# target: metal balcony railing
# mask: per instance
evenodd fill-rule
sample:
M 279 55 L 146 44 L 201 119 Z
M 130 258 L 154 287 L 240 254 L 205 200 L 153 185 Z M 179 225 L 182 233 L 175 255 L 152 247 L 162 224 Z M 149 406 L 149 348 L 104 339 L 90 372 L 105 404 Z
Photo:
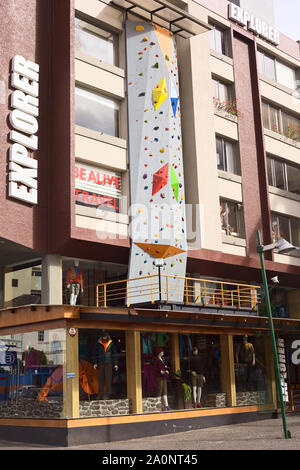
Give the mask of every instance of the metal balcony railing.
M 97 307 L 120 306 L 129 306 L 139 304 L 154 304 L 159 300 L 169 304 L 180 302 L 188 305 L 192 304 L 205 307 L 214 306 L 221 308 L 232 308 L 236 310 L 242 310 L 246 309 L 256 312 L 258 304 L 262 302 L 259 292 L 260 286 L 249 285 L 223 281 L 209 280 L 186 277 L 175 276 L 160 274 L 137 278 L 104 283 L 97 285 Z

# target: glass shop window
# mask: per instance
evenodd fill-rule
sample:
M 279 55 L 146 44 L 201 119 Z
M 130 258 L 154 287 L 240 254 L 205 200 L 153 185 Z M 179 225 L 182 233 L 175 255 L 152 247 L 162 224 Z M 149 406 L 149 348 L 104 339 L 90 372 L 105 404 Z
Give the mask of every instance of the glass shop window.
M 144 412 L 154 412 L 185 409 L 226 406 L 226 396 L 222 391 L 220 369 L 220 345 L 219 336 L 215 336 L 195 334 L 179 334 L 160 332 L 141 332 L 142 391 Z
M 86 416 L 94 416 L 130 414 L 130 403 L 127 399 L 126 357 L 125 332 L 116 330 L 98 330 L 92 329 L 79 329 L 79 357 L 80 389 L 81 417 Z
M 101 297 L 103 287 L 103 283 L 121 280 L 127 277 L 127 265 L 123 265 L 115 263 L 101 263 L 96 261 L 68 258 L 64 258 L 63 261 L 62 277 L 63 289 L 63 300 L 64 304 L 76 305 L 97 306 L 97 286 L 99 286 L 98 292 L 98 296 Z
M 0 417 L 27 418 L 64 418 L 63 403 L 64 374 L 63 369 L 66 346 L 65 329 L 60 329 L 49 330 L 10 335 L 0 337 Z M 41 333 L 43 333 L 43 341 L 41 341 Z
M 235 174 L 240 175 L 240 169 L 238 149 L 237 143 L 225 139 L 220 137 L 216 137 L 217 166 L 219 170 Z
M 119 135 L 119 116 L 120 106 L 118 101 L 78 86 L 75 87 L 75 124 L 98 132 L 102 134 L 106 134 L 118 137 Z
M 109 64 L 118 66 L 118 36 L 115 34 L 85 21 L 79 18 L 75 18 L 75 44 L 76 52 L 81 52 L 89 56 Z
M 209 31 L 210 48 L 215 51 L 221 54 L 229 56 L 229 45 L 228 32 L 220 27 L 210 23 L 214 28 L 214 29 Z
M 37 304 L 41 304 L 42 278 L 42 265 L 38 263 L 33 265 L 26 264 L 15 266 L 10 270 L 6 270 L 5 275 L 4 302 L 4 308 L 9 307 L 16 307 L 24 305 Z
M 254 336 L 242 335 L 233 337 L 236 393 L 237 406 L 263 404 L 270 402 L 270 385 L 266 359 L 265 336 Z
M 244 223 L 243 208 L 242 204 L 226 200 L 220 199 L 220 215 L 221 227 L 222 233 L 236 237 L 241 238 L 245 238 L 245 230 Z

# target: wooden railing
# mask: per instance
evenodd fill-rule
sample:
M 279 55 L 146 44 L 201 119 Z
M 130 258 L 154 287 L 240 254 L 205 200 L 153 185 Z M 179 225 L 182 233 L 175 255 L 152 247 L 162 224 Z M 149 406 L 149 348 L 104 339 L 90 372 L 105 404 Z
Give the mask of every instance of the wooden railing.
M 176 301 L 180 301 L 186 304 L 193 304 L 205 306 L 217 306 L 221 308 L 230 307 L 240 310 L 244 309 L 257 311 L 257 306 L 261 301 L 259 293 L 260 286 L 235 283 L 231 282 L 200 279 L 188 277 L 182 277 L 162 274 L 160 275 L 154 275 L 105 283 L 97 285 L 97 307 L 119 306 L 124 305 L 128 307 L 133 304 L 146 303 L 155 303 L 159 300 L 169 303 L 176 303 Z

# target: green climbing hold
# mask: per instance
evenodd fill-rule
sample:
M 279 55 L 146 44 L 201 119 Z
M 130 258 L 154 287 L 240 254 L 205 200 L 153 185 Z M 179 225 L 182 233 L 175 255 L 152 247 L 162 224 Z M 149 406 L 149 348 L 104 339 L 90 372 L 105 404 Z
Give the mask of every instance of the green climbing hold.
M 171 170 L 171 186 L 173 190 L 173 192 L 177 202 L 178 202 L 179 188 L 179 182 L 176 174 L 172 166 L 170 166 Z

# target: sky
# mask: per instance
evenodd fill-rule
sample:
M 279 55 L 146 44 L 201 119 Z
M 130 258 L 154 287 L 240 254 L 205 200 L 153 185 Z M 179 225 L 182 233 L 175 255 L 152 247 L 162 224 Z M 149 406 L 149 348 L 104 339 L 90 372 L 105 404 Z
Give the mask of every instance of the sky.
M 275 16 L 275 21 L 276 29 L 288 36 L 296 41 L 300 39 L 300 0 L 274 0 Z

